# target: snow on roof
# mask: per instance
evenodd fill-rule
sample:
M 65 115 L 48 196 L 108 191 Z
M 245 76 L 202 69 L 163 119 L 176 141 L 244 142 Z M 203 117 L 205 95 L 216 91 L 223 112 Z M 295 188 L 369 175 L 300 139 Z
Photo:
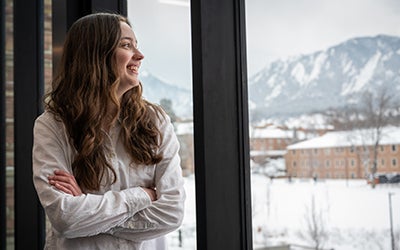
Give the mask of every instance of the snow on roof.
M 282 156 L 286 154 L 286 150 L 266 150 L 262 151 L 258 150 L 251 150 L 250 152 L 250 156 Z
M 296 136 L 301 138 L 305 138 L 304 132 L 300 131 L 296 131 L 288 129 L 282 129 L 275 126 L 269 126 L 267 127 L 251 127 L 250 130 L 250 138 L 272 138 L 279 139 L 277 138 L 284 139 L 293 139 L 296 132 Z
M 373 145 L 375 141 L 374 129 L 363 129 L 365 130 L 341 131 L 329 132 L 319 137 L 293 144 L 287 147 L 288 150 L 293 149 L 323 148 L 341 147 L 345 147 L 365 145 Z M 385 127 L 382 131 L 382 136 L 380 140 L 380 145 L 396 144 L 400 144 L 400 127 Z

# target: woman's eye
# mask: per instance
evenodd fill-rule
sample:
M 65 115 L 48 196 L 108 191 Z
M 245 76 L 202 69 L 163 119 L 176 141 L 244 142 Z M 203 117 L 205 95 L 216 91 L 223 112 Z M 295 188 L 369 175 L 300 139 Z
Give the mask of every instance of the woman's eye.
M 130 43 L 123 43 L 121 46 L 121 47 L 130 49 L 132 46 Z

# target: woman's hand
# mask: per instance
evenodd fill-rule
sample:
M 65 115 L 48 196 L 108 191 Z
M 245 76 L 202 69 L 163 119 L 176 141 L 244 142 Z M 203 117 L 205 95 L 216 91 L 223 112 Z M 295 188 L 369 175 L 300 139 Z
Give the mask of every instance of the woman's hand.
M 151 200 L 152 201 L 153 201 L 157 200 L 157 196 L 155 188 L 146 188 L 142 187 L 142 188 L 149 196 Z
M 59 170 L 55 170 L 53 175 L 48 177 L 49 183 L 49 184 L 53 186 L 59 190 L 72 195 L 74 196 L 78 196 L 82 194 L 84 192 L 82 192 L 73 175 L 65 171 Z

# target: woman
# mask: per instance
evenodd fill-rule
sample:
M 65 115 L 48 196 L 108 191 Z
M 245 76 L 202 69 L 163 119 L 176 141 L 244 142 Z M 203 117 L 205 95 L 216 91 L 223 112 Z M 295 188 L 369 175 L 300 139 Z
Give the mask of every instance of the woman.
M 138 72 L 143 56 L 137 47 L 137 40 L 127 19 L 117 14 L 98 13 L 83 17 L 74 23 L 69 30 L 64 46 L 60 68 L 52 83 L 52 90 L 46 97 L 46 111 L 36 119 L 34 130 L 33 163 L 33 179 L 36 190 L 51 224 L 46 241 L 46 249 L 165 249 L 165 244 L 162 236 L 178 228 L 181 224 L 183 216 L 185 195 L 178 153 L 179 145 L 169 118 L 159 107 L 142 99 L 142 91 L 138 76 Z

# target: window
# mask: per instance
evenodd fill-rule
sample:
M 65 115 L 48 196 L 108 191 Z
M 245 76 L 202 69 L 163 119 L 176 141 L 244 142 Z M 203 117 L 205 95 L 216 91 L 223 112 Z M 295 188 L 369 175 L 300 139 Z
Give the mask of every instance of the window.
M 220 137 L 220 134 L 224 134 L 226 130 L 228 135 L 234 134 L 236 137 L 232 139 L 232 143 L 227 136 L 222 137 L 222 140 L 217 140 L 221 138 L 217 138 L 213 143 L 208 143 L 206 139 L 204 144 L 206 146 L 206 150 L 211 148 L 210 152 L 207 151 L 207 156 L 205 158 L 205 161 L 208 161 L 209 159 L 219 159 L 218 156 L 210 156 L 214 152 L 220 153 L 217 148 L 210 147 L 210 144 L 213 146 L 219 141 L 226 142 L 226 148 L 229 148 L 227 150 L 220 150 L 224 152 L 235 152 L 235 157 L 237 155 L 239 156 L 236 158 L 242 157 L 241 160 L 246 159 L 247 156 L 243 152 L 246 152 L 248 150 L 243 144 L 239 145 L 238 139 L 246 141 L 246 136 L 239 135 L 238 130 L 243 130 L 242 134 L 247 134 L 247 120 L 245 111 L 244 114 L 239 114 L 240 110 L 237 109 L 246 108 L 246 105 L 235 99 L 235 105 L 231 105 L 232 101 L 230 103 L 228 99 L 233 97 L 238 98 L 237 94 L 242 91 L 245 94 L 245 91 L 239 89 L 239 84 L 232 84 L 232 80 L 239 75 L 237 72 L 243 72 L 241 70 L 235 70 L 228 73 L 223 67 L 228 67 L 226 65 L 232 66 L 234 63 L 239 62 L 239 57 L 237 54 L 241 54 L 240 51 L 232 52 L 233 50 L 231 50 L 228 52 L 225 50 L 228 46 L 225 45 L 233 45 L 233 43 L 240 39 L 236 39 L 237 37 L 232 37 L 233 34 L 236 35 L 243 29 L 236 28 L 235 25 L 239 19 L 242 21 L 243 19 L 238 18 L 239 15 L 241 18 L 245 17 L 242 14 L 238 15 L 239 10 L 234 8 L 240 8 L 233 4 L 237 4 L 239 1 L 232 3 L 225 2 L 221 4 L 219 2 L 218 5 L 214 1 L 202 1 L 201 7 L 205 6 L 209 8 L 202 8 L 200 12 L 200 4 L 198 2 L 192 2 L 193 5 L 196 5 L 190 9 L 198 11 L 195 13 L 200 14 L 201 17 L 207 16 L 207 21 L 206 18 L 199 18 L 199 16 L 195 15 L 191 18 L 197 22 L 198 25 L 200 19 L 202 22 L 208 28 L 211 26 L 203 22 L 208 22 L 216 26 L 219 24 L 222 26 L 217 29 L 218 31 L 222 31 L 225 35 L 227 30 L 230 36 L 225 36 L 221 39 L 218 36 L 222 32 L 217 32 L 218 34 L 210 32 L 210 34 L 204 34 L 206 38 L 201 37 L 201 39 L 192 39 L 197 41 L 192 44 L 197 45 L 204 40 L 204 41 L 226 41 L 222 44 L 224 49 L 221 56 L 219 56 L 218 64 L 222 66 L 222 71 L 220 67 L 218 67 L 218 70 L 221 70 L 217 72 L 214 66 L 210 67 L 215 74 L 209 72 L 203 73 L 202 78 L 205 78 L 211 76 L 212 79 L 218 79 L 215 76 L 221 71 L 224 78 L 216 81 L 209 81 L 212 82 L 218 82 L 221 87 L 217 92 L 214 86 L 213 91 L 214 93 L 217 93 L 218 97 L 225 97 L 218 100 L 224 100 L 217 103 L 224 104 L 228 103 L 227 108 L 219 109 L 215 107 L 216 110 L 218 110 L 222 121 L 227 121 L 225 115 L 232 115 L 230 118 L 238 116 L 240 119 L 232 119 L 236 121 L 245 120 L 246 125 L 242 126 L 243 124 L 236 124 L 234 126 L 229 126 L 227 123 L 223 124 L 228 126 L 219 126 L 217 130 L 210 129 L 209 125 L 222 124 L 217 121 L 210 122 L 210 115 L 206 119 L 202 119 L 203 124 L 206 124 L 207 128 L 205 129 L 206 133 L 199 135 L 196 140 L 200 141 L 201 139 L 207 138 L 213 138 L 213 136 L 209 136 L 210 130 L 219 132 L 217 133 L 217 137 Z M 240 215 L 249 214 L 247 211 L 250 211 L 251 209 L 248 209 L 248 205 L 245 206 L 243 204 L 245 199 L 248 199 L 250 190 L 243 190 L 250 185 L 247 178 L 244 185 L 237 183 L 240 181 L 243 181 L 243 177 L 245 174 L 237 174 L 240 178 L 234 178 L 235 176 L 232 179 L 229 171 L 226 171 L 227 168 L 225 167 L 218 168 L 218 171 L 209 170 L 207 177 L 209 177 L 209 172 L 216 173 L 216 177 L 219 180 L 224 178 L 225 182 L 228 182 L 226 186 L 229 188 L 222 187 L 222 192 L 220 190 L 214 192 L 219 198 L 225 194 L 229 195 L 229 199 L 226 200 L 227 202 L 221 203 L 213 203 L 213 212 L 217 212 L 216 214 L 223 215 L 219 217 L 226 223 L 227 220 L 224 218 L 224 214 L 228 214 L 228 218 L 238 218 Z M 42 248 L 39 243 L 42 242 L 41 236 L 43 236 L 42 231 L 43 227 L 38 226 L 35 230 L 30 230 L 36 226 L 37 218 L 44 217 L 40 213 L 36 198 L 33 192 L 31 186 L 29 190 L 26 190 L 22 188 L 20 190 L 24 190 L 24 192 L 18 192 L 15 197 L 20 201 L 19 204 L 24 204 L 28 200 L 32 206 L 28 207 L 19 206 L 20 209 L 16 209 L 17 212 L 14 214 L 19 217 L 16 224 L 15 233 L 20 235 L 18 242 L 19 246 L 23 245 L 23 242 L 27 242 L 29 246 L 23 249 L 30 249 L 32 246 Z M 23 89 L 24 91 L 32 96 L 35 96 L 41 91 L 37 89 L 43 85 L 37 83 L 39 77 L 33 77 L 35 74 L 31 72 L 37 71 L 39 74 L 44 72 L 40 69 L 38 70 L 36 67 L 40 67 L 41 63 L 36 63 L 39 62 L 40 58 L 37 58 L 37 54 L 40 54 L 39 57 L 43 55 L 41 54 L 43 51 L 35 42 L 26 43 L 26 37 L 23 37 L 24 39 L 15 39 L 17 45 L 16 48 L 23 47 L 21 43 L 25 43 L 26 46 L 24 48 L 29 48 L 29 51 L 33 53 L 25 53 L 24 58 L 26 60 L 21 64 L 21 56 L 23 50 L 16 49 L 14 52 L 14 55 L 18 63 L 16 63 L 17 66 L 19 62 L 20 67 L 15 67 L 16 72 L 20 72 L 23 71 L 23 74 L 16 74 L 16 78 L 17 78 L 23 75 L 32 78 L 25 81 L 16 81 L 17 88 L 19 90 Z M 125 12 L 127 4 L 131 4 L 133 2 L 120 0 L 117 1 L 106 1 L 106 0 L 90 1 L 90 4 L 73 4 L 70 1 L 52 1 L 53 7 L 65 7 L 61 13 L 62 15 L 56 16 L 64 18 L 64 21 L 68 22 L 80 16 L 82 13 L 91 13 L 91 12 L 103 11 L 112 5 L 113 7 L 109 9 L 115 12 L 121 11 L 121 8 Z M 14 18 L 20 24 L 29 21 L 34 28 L 25 30 L 20 27 L 25 27 L 20 25 L 18 29 L 15 27 L 17 36 L 26 36 L 27 34 L 30 34 L 29 38 L 31 41 L 40 41 L 42 38 L 39 38 L 36 35 L 42 31 L 40 27 L 39 28 L 37 26 L 40 26 L 41 20 L 38 20 L 44 16 L 42 16 L 43 6 L 40 5 L 42 1 L 29 1 L 25 3 L 24 1 L 24 5 L 14 5 L 14 10 L 5 12 L 8 14 L 16 13 L 20 15 L 19 18 Z M 216 230 L 219 236 L 236 235 L 240 234 L 236 232 L 240 232 L 241 233 L 239 237 L 231 237 L 230 241 L 217 241 L 218 240 L 206 239 L 206 237 L 200 237 L 200 249 L 206 249 L 201 244 L 207 244 L 208 245 L 224 245 L 227 249 L 239 249 L 235 247 L 240 247 L 240 249 L 249 249 L 249 247 L 243 247 L 243 245 L 237 244 L 239 240 L 240 242 L 246 242 L 245 244 L 248 245 L 246 239 L 251 242 L 251 235 L 248 234 L 249 223 L 246 226 L 238 226 L 239 223 L 235 224 L 228 228 L 225 228 L 225 230 L 220 230 L 221 228 L 218 228 L 222 223 L 215 222 L 214 228 L 217 228 Z M 150 4 L 164 4 L 179 6 L 184 8 L 188 8 L 188 3 L 190 1 L 182 0 L 182 1 L 149 1 Z M 15 117 L 27 116 L 29 115 L 36 115 L 37 110 L 40 109 L 36 106 L 39 105 L 40 100 L 35 100 L 35 105 L 30 105 L 30 108 L 36 109 L 27 113 L 24 112 L 16 112 Z M 244 165 L 243 161 L 239 164 L 239 162 L 233 155 L 234 160 L 229 161 L 228 158 L 226 161 L 232 169 L 240 169 Z M 213 220 L 212 216 L 208 216 L 210 213 L 208 212 L 212 210 L 207 208 L 209 211 L 206 211 L 206 217 L 203 213 L 201 218 L 207 217 L 206 219 L 210 219 L 208 217 L 211 217 L 211 223 L 205 223 L 212 226 L 208 226 L 209 232 L 211 235 L 215 235 L 212 228 L 214 221 L 217 221 L 219 218 L 216 218 Z M 15 158 L 16 160 L 21 160 L 29 161 L 30 157 L 21 157 L 28 154 L 21 154 L 20 148 L 15 147 L 16 157 Z M 16 135 L 28 142 L 25 145 L 28 145 L 28 150 L 32 150 L 29 148 L 29 136 L 24 136 L 24 133 L 20 133 L 18 126 L 15 126 Z M 65 29 L 70 23 L 64 23 L 60 26 L 53 26 L 53 35 L 54 31 L 61 31 L 62 34 L 64 32 L 65 35 Z M 242 208 L 246 207 L 246 211 L 238 216 L 230 216 L 231 211 L 240 209 L 236 209 L 234 207 L 240 206 L 241 208 L 240 212 L 243 212 Z M 21 104 L 21 99 L 23 103 L 25 101 L 25 104 L 32 100 L 30 98 L 20 98 L 24 96 L 17 91 L 14 93 L 20 99 L 16 103 Z M 203 62 L 205 67 L 201 69 L 206 69 L 207 66 L 213 64 L 208 62 L 202 52 L 197 52 L 201 50 L 195 49 L 194 51 L 202 56 L 202 59 L 206 60 L 200 60 Z M 210 107 L 210 99 L 213 99 L 209 94 L 203 104 L 207 104 L 205 106 L 207 110 L 205 112 L 208 112 L 207 110 L 213 109 Z M 200 195 L 204 195 L 205 197 L 200 197 L 202 200 L 203 198 L 209 198 L 214 195 L 207 192 L 207 194 L 201 190 Z M 215 11 L 215 8 L 212 7 L 224 7 L 219 9 L 219 13 L 216 15 L 214 13 L 206 13 L 209 10 Z M 200 33 L 203 34 L 199 29 L 192 33 L 194 36 L 200 37 Z M 20 175 L 15 174 L 19 184 L 16 183 L 16 186 L 22 183 L 21 180 L 25 180 L 23 178 L 19 178 Z M 214 56 L 219 54 L 215 47 L 210 50 Z M 232 187 L 239 189 L 241 188 L 243 192 L 231 192 Z M 26 131 L 27 123 L 24 126 L 25 131 L 22 131 L 31 134 L 31 128 Z M 233 197 L 232 193 L 241 193 L 241 198 L 238 198 L 239 196 Z M 201 92 L 201 95 L 205 94 L 200 89 L 194 90 L 195 93 Z M 35 218 L 35 225 L 32 225 L 30 218 Z M 226 204 L 233 206 L 228 206 L 233 209 L 220 209 L 225 208 Z M 29 180 L 29 171 L 25 171 L 27 177 L 26 179 Z M 245 103 L 248 97 L 243 95 L 242 97 Z M 241 149 L 236 150 L 234 147 L 242 147 L 244 150 Z M 226 17 L 226 14 L 233 18 L 222 18 L 220 17 Z M 15 169 L 16 171 L 24 171 L 25 169 Z M 234 92 L 232 85 L 237 85 Z M 213 163 L 210 162 L 206 162 L 207 164 L 213 166 Z M 242 48 L 239 48 L 241 45 L 235 48 L 244 51 Z M 7 4 L 12 3 L 11 0 L 7 0 Z M 2 238 L 0 241 L 4 243 L 6 240 Z M 158 38 L 159 40 L 166 39 L 166 37 Z M 200 59 L 194 60 L 195 63 L 198 63 Z M 230 157 L 226 157 L 226 155 L 220 158 L 225 159 Z M 205 209 L 199 209 L 201 214 Z M 214 249 L 224 249 L 224 247 L 219 247 Z M 16 139 L 17 142 L 21 142 L 21 139 Z M 240 168 L 231 166 L 236 166 L 235 164 L 239 165 Z M 25 86 L 25 84 L 31 84 L 32 86 Z M 28 212 L 24 217 L 23 212 Z M 215 21 L 221 18 L 221 22 Z M 175 54 L 168 58 L 174 58 Z M 5 155 L 5 152 L 1 152 L 1 155 Z M 4 114 L 2 119 L 6 120 Z M 25 119 L 20 119 L 19 121 L 25 121 Z M 230 29 L 227 28 L 227 26 L 231 25 Z M 228 58 L 233 55 L 235 58 Z M 246 237 L 243 236 L 243 232 L 246 234 Z M 244 67 L 247 65 L 244 62 L 243 65 Z M 232 221 L 229 221 L 231 226 L 232 225 Z M 24 235 L 21 235 L 22 232 L 26 233 Z M 133 20 L 132 24 L 135 26 L 135 24 Z M 191 73 L 185 72 L 183 74 L 187 73 L 191 75 Z M 16 110 L 20 111 L 18 106 Z M 223 127 L 225 131 L 219 128 Z M 203 182 L 200 185 L 205 186 Z M 212 185 L 206 185 L 212 188 Z M 19 198 L 28 198 L 24 200 Z M 26 225 L 20 225 L 25 222 Z M 32 62 L 31 59 L 36 59 Z M 242 82 L 238 80 L 237 83 Z M 224 92 L 220 90 L 223 90 L 228 92 Z M 209 49 L 210 47 L 204 46 Z M 241 1 L 240 4 L 244 4 Z M 46 12 L 46 15 L 50 14 Z M 224 15 L 220 15 L 222 12 Z M 196 86 L 200 86 L 197 83 Z M 32 91 L 26 91 L 26 90 L 32 90 Z M 217 169 L 217 168 L 211 168 L 211 169 Z M 221 169 L 225 171 L 221 172 Z M 7 192 L 9 195 L 11 192 Z M 247 204 L 251 204 L 248 201 Z M 39 17 L 34 15 L 39 15 Z M 27 16 L 24 18 L 22 16 Z M 66 16 L 68 16 L 68 21 Z M 29 182 L 24 182 L 24 184 Z M 236 222 L 240 220 L 237 219 Z M 234 247 L 229 247 L 233 245 Z M 53 15 L 54 18 L 56 15 Z M 155 16 L 156 19 L 158 16 Z M 27 65 L 24 65 L 27 62 Z M 222 174 L 220 177 L 219 174 Z M 224 214 L 221 213 L 221 210 Z M 243 218 L 240 218 L 243 221 Z
M 397 166 L 397 160 L 398 159 L 394 158 L 392 160 L 392 166 L 395 167 Z
M 181 158 L 181 165 L 185 179 L 185 187 L 187 194 L 186 208 L 183 226 L 178 230 L 167 235 L 169 248 L 194 249 L 196 236 L 194 162 L 193 120 L 191 54 L 190 12 L 189 1 L 146 1 L 134 0 L 128 1 L 128 17 L 131 22 L 141 50 L 145 57 L 141 66 L 139 76 L 143 84 L 143 95 L 149 101 L 160 104 L 164 108 L 171 118 L 179 141 L 181 146 L 179 154 Z
M 389 66 L 376 58 L 384 56 L 376 54 L 377 48 L 390 40 L 390 38 L 380 34 L 390 34 L 399 43 L 400 30 L 388 26 L 396 27 L 400 20 L 400 14 L 392 9 L 399 10 L 399 4 L 387 1 L 353 0 L 324 1 L 314 0 L 282 0 L 276 1 L 246 0 L 248 80 L 250 111 L 250 122 L 257 124 L 266 124 L 283 125 L 296 130 L 298 139 L 305 139 L 297 145 L 306 145 L 306 149 L 298 148 L 298 178 L 292 176 L 290 185 L 286 186 L 291 191 L 285 192 L 280 188 L 287 184 L 284 178 L 275 180 L 263 188 L 254 184 L 252 189 L 264 194 L 267 188 L 270 195 L 264 217 L 258 213 L 254 214 L 253 223 L 258 226 L 253 231 L 254 246 L 263 249 L 272 245 L 283 248 L 283 244 L 277 243 L 279 234 L 279 242 L 297 242 L 305 249 L 340 249 L 349 245 L 356 250 L 369 249 L 375 241 L 365 230 L 366 226 L 378 235 L 381 224 L 370 219 L 368 224 L 358 208 L 372 206 L 377 202 L 375 198 L 367 199 L 360 203 L 360 198 L 363 194 L 357 191 L 361 185 L 367 190 L 368 196 L 374 192 L 363 179 L 368 175 L 372 150 L 363 145 L 368 139 L 365 135 L 361 138 L 355 139 L 355 130 L 350 130 L 354 124 L 346 123 L 352 115 L 351 110 L 359 100 L 355 96 L 363 96 L 353 80 L 356 74 L 358 79 L 363 79 L 367 73 L 375 76 L 366 78 L 384 82 L 386 76 L 375 74 L 375 70 L 366 69 L 365 65 L 378 66 L 384 73 Z M 307 227 L 316 218 L 314 214 L 320 214 L 328 222 L 319 224 L 318 229 L 326 230 L 328 237 L 315 236 L 318 232 Z M 329 202 L 325 195 L 310 197 L 322 185 L 329 194 L 341 194 L 339 200 L 329 195 Z M 312 177 L 317 175 L 326 179 L 309 189 L 306 183 L 313 183 Z M 302 196 L 304 207 L 310 208 L 315 201 L 315 210 L 301 208 L 298 203 Z M 325 147 L 325 143 L 330 145 L 331 150 L 324 148 L 323 156 L 318 154 L 317 148 Z M 350 131 L 348 138 L 339 137 L 340 131 Z M 400 77 L 398 70 L 394 68 L 393 79 Z M 384 222 L 387 211 L 383 209 L 380 219 Z M 352 234 L 363 235 L 361 240 L 348 236 Z M 317 159 L 325 169 L 315 168 Z M 385 56 L 397 53 L 397 46 Z M 367 80 L 363 86 L 376 86 Z M 390 242 L 390 236 L 381 236 L 386 242 Z M 273 206 L 286 208 L 275 212 Z M 381 194 L 380 199 L 387 201 L 386 194 Z M 382 248 L 391 248 L 387 243 L 382 243 Z M 376 44 L 376 48 L 366 49 L 371 44 Z M 292 162 L 286 162 L 285 167 L 291 167 Z M 339 228 L 333 230 L 331 221 Z M 342 99 L 341 94 L 348 96 L 348 100 Z M 283 197 L 288 203 L 282 204 Z M 308 215 L 312 219 L 303 219 Z M 350 224 L 352 230 L 346 230 Z M 258 201 L 267 203 L 266 199 Z M 309 191 L 300 192 L 303 188 Z M 349 197 L 341 202 L 344 196 Z M 330 201 L 335 207 L 329 206 Z M 330 158 L 330 153 L 336 156 Z M 300 237 L 298 231 L 303 231 Z
M 392 145 L 392 152 L 396 152 L 397 150 L 397 145 Z

